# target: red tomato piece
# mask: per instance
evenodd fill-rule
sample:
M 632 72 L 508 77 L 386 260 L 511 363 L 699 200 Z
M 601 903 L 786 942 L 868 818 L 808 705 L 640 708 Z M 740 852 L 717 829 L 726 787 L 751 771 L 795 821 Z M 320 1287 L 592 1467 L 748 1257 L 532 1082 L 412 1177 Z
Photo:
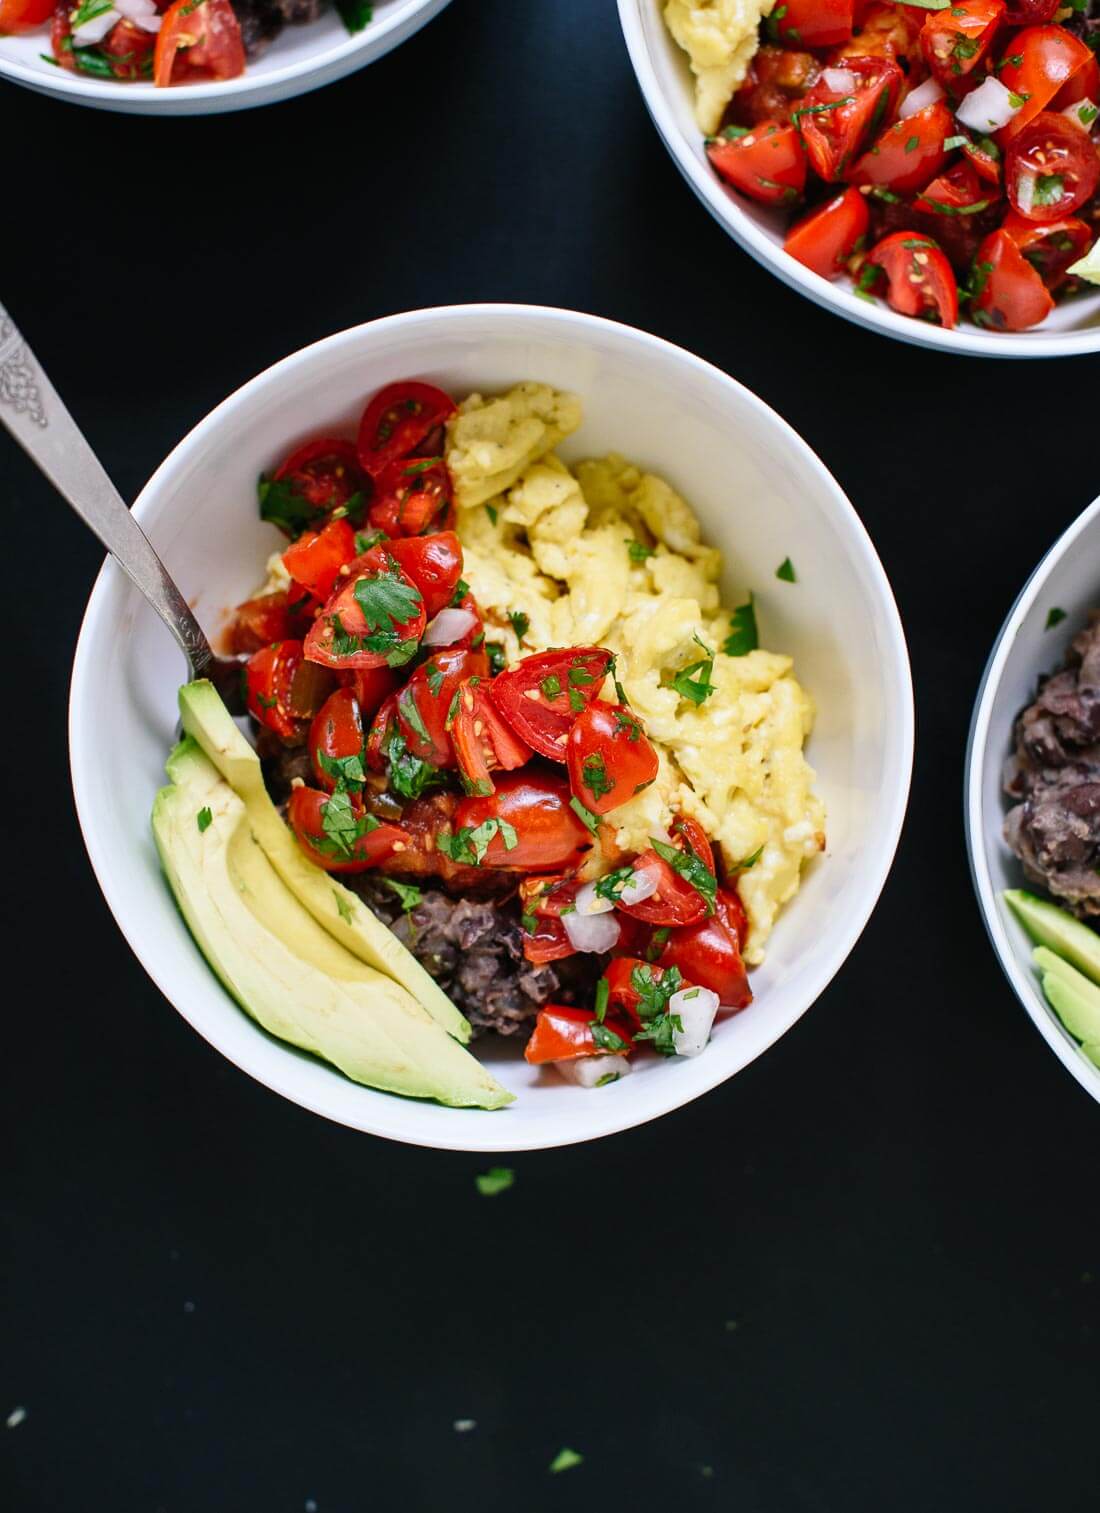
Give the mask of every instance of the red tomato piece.
M 933 320 L 946 328 L 954 328 L 958 318 L 958 291 L 954 273 L 947 259 L 932 239 L 915 232 L 901 231 L 890 234 L 879 242 L 868 257 L 871 265 L 883 269 L 888 280 L 887 298 L 891 307 L 903 314 Z
M 575 866 L 592 839 L 587 829 L 571 809 L 568 784 L 558 772 L 528 767 L 502 774 L 492 795 L 467 797 L 458 803 L 453 818 L 453 836 L 448 849 L 452 860 L 479 865 L 486 868 L 515 868 L 531 871 L 549 871 Z M 488 821 L 497 822 L 480 858 L 476 858 L 472 833 Z
M 174 0 L 164 14 L 155 45 L 153 82 L 159 87 L 201 78 L 228 79 L 244 73 L 246 59 L 239 25 L 230 0 Z
M 329 598 L 340 575 L 340 569 L 351 562 L 356 556 L 355 532 L 345 519 L 339 518 L 328 522 L 319 532 L 306 531 L 283 554 L 282 561 L 293 580 L 314 597 L 323 602 Z
M 450 731 L 459 707 L 459 690 L 464 682 L 487 677 L 488 661 L 484 651 L 449 647 L 441 649 L 415 670 L 397 699 L 397 718 L 409 749 L 413 755 L 439 768 L 452 768 L 457 764 Z
M 1010 26 L 1027 26 L 1049 22 L 1062 4 L 1062 0 L 1010 0 L 1006 7 L 1005 18 L 1006 24 Z
M 856 22 L 858 29 L 853 37 L 832 52 L 829 58 L 830 65 L 842 65 L 848 57 L 870 56 L 901 60 L 911 83 L 918 82 L 924 71 L 924 62 L 920 44 L 920 34 L 927 12 L 900 4 L 883 4 L 873 0 L 870 4 L 857 6 Z
M 1059 25 L 1038 25 L 1025 28 L 1013 36 L 1008 44 L 1008 51 L 997 70 L 997 77 L 1004 86 L 1026 101 L 1010 123 L 996 134 L 998 142 L 1004 147 L 1053 101 L 1076 74 L 1084 70 L 1092 71 L 1096 66 L 1094 54 L 1085 43 Z
M 956 0 L 947 8 L 930 13 L 922 31 L 922 47 L 927 62 L 933 74 L 946 89 L 957 89 L 959 83 L 974 71 L 986 56 L 1001 25 L 1005 10 L 1004 0 Z
M 296 640 L 282 640 L 261 648 L 248 660 L 245 676 L 247 709 L 251 716 L 284 739 L 293 739 L 301 730 L 301 719 L 294 714 L 293 687 L 295 674 L 302 659 L 303 643 Z
M 323 789 L 334 791 L 339 777 L 349 792 L 358 792 L 363 786 L 363 775 L 356 773 L 356 758 L 360 770 L 365 762 L 365 738 L 360 707 L 352 689 L 344 687 L 329 696 L 312 722 L 308 741 L 312 768 L 317 781 Z M 332 763 L 343 764 L 337 771 Z
M 975 324 L 999 331 L 1023 331 L 1038 325 L 1054 309 L 1054 301 L 1038 272 L 1027 259 L 1010 233 L 1000 228 L 983 241 L 976 258 L 971 286 L 976 290 L 971 302 L 971 314 Z
M 983 181 L 999 189 L 1002 175 L 1002 160 L 1000 150 L 995 142 L 990 138 L 982 138 L 976 141 L 968 141 L 963 148 L 964 155 Z
M 287 606 L 287 593 L 280 591 L 248 600 L 237 606 L 227 634 L 229 652 L 235 655 L 249 655 L 274 641 L 285 640 L 291 636 L 290 616 Z
M 387 757 L 391 737 L 397 728 L 397 694 L 393 693 L 385 698 L 376 711 L 370 727 L 366 750 L 366 761 L 372 771 L 382 772 L 386 771 Z
M 305 654 L 310 660 L 341 670 L 403 665 L 415 655 L 424 632 L 426 620 L 423 596 L 386 546 L 377 546 L 354 560 L 339 587 L 312 625 L 305 641 Z
M 1012 238 L 1025 258 L 1037 271 L 1048 289 L 1055 290 L 1065 282 L 1069 266 L 1084 256 L 1093 242 L 1095 234 L 1084 221 L 1072 217 L 1042 224 L 1027 220 L 1010 211 L 1002 225 L 1002 230 Z
M 678 966 L 678 963 L 653 964 L 636 957 L 617 956 L 608 965 L 603 977 L 608 985 L 608 1010 L 628 1023 L 632 1030 L 640 1029 L 644 1021 L 637 1008 L 643 999 L 644 989 L 661 984 L 669 966 Z M 697 986 L 698 980 L 684 978 L 675 990 Z
M 741 954 L 741 931 L 744 913 L 737 896 L 718 889 L 715 914 L 689 926 L 673 929 L 658 959 L 661 967 L 677 967 L 686 980 L 717 993 L 722 1007 L 741 1010 L 753 1000 Z
M 851 176 L 854 185 L 885 185 L 898 194 L 908 195 L 922 188 L 939 173 L 948 158 L 943 144 L 955 131 L 953 114 L 941 99 L 888 128 L 856 164 Z
M 541 875 L 524 879 L 519 884 L 518 893 L 522 914 L 540 917 L 558 918 L 575 904 L 575 898 L 583 883 L 576 876 L 562 873 L 556 876 Z
M 1100 180 L 1100 157 L 1089 137 L 1059 114 L 1043 111 L 1023 130 L 1014 137 L 1006 152 L 1005 167 L 1006 191 L 1015 212 L 1028 220 L 1041 223 L 1059 221 L 1072 214 L 1092 197 Z
M 289 535 L 296 536 L 302 528 L 318 525 L 323 517 L 339 510 L 351 513 L 370 485 L 359 468 L 355 448 L 351 443 L 323 436 L 296 449 L 276 468 L 266 488 L 276 484 L 284 486 L 282 492 L 289 492 L 290 500 L 286 507 L 275 512 L 276 521 Z
M 965 158 L 954 164 L 948 171 L 928 184 L 915 201 L 915 208 L 933 214 L 948 216 L 964 216 L 978 213 L 988 207 L 994 198 L 984 188 L 973 165 Z
M 710 912 L 707 895 L 653 849 L 648 849 L 636 858 L 633 864 L 636 870 L 648 871 L 656 869 L 659 879 L 657 890 L 648 898 L 632 905 L 620 900 L 618 907 L 620 911 L 645 923 L 660 926 L 680 926 L 695 923 Z M 690 861 L 701 863 L 713 878 L 715 874 L 713 854 L 709 841 L 697 821 L 681 815 L 673 823 L 671 829 L 672 845 Z
M 55 60 L 62 69 L 72 72 L 76 72 L 77 64 L 72 44 L 69 17 L 72 6 L 65 0 L 61 0 L 51 18 L 50 31 L 50 41 L 51 51 Z
M 430 620 L 451 602 L 462 570 L 463 556 L 458 537 L 452 530 L 424 536 L 394 539 L 385 546 L 386 553 L 395 560 L 423 596 L 426 619 Z
M 769 20 L 781 42 L 801 48 L 824 48 L 843 43 L 852 36 L 853 24 L 854 0 L 783 0 L 772 10 Z
M 827 279 L 835 279 L 843 272 L 846 262 L 855 252 L 868 231 L 870 220 L 866 197 L 854 188 L 848 188 L 798 222 L 787 235 L 783 249 L 805 266 Z
M 388 667 L 378 667 L 340 673 L 342 683 L 354 692 L 362 717 L 367 718 L 373 716 L 385 699 L 398 688 L 400 674 Z
M 708 141 L 705 151 L 712 166 L 725 182 L 762 203 L 790 205 L 802 195 L 806 179 L 806 154 L 797 131 L 792 126 L 771 121 L 747 128 L 738 126 L 727 127 L 720 136 Z
M 454 521 L 453 488 L 449 472 L 441 457 L 402 458 L 389 466 L 379 477 L 369 515 L 371 525 L 392 537 L 416 537 L 428 530 L 448 530 Z
M 627 802 L 651 783 L 658 773 L 658 755 L 646 737 L 643 725 L 627 706 L 595 700 L 577 717 L 569 733 L 566 750 L 569 775 L 574 795 L 593 813 L 603 815 Z
M 457 709 L 451 725 L 451 736 L 463 785 L 467 793 L 485 795 L 496 791 L 490 772 L 497 770 L 516 770 L 532 758 L 532 749 L 518 737 L 498 713 L 488 696 L 484 682 L 479 678 L 465 680 L 459 687 Z
M 391 464 L 414 453 L 429 435 L 456 412 L 456 404 L 443 390 L 417 380 L 386 385 L 368 402 L 360 423 L 357 445 L 360 464 L 373 479 L 378 480 Z
M 597 697 L 613 661 L 612 653 L 600 647 L 577 647 L 531 655 L 498 675 L 490 684 L 490 694 L 499 711 L 526 743 L 543 756 L 564 763 L 569 732 L 578 714 Z
M 102 53 L 111 60 L 114 77 L 133 81 L 147 79 L 151 72 L 156 36 L 124 18 L 117 23 L 99 45 Z M 0 11 L 4 1 L 0 0 Z
M 898 64 L 891 59 L 868 57 L 848 57 L 834 69 L 827 70 L 806 96 L 793 117 L 801 134 L 813 170 L 829 183 L 844 178 L 852 165 L 881 132 L 893 122 L 905 79 Z M 851 78 L 851 85 L 838 79 L 838 73 Z
M 524 928 L 523 951 L 526 960 L 537 965 L 565 958 L 577 954 L 560 919 L 542 915 L 535 915 L 532 929 Z
M 758 50 L 751 63 L 746 81 L 734 98 L 731 109 L 734 119 L 741 125 L 753 125 L 768 121 L 789 123 L 792 110 L 820 76 L 822 65 L 812 53 L 764 44 Z
M 400 826 L 381 822 L 375 817 L 356 809 L 347 793 L 330 795 L 308 787 L 299 787 L 292 790 L 287 807 L 287 817 L 302 850 L 315 864 L 332 873 L 352 873 L 368 870 L 409 845 L 409 835 Z
M 0 0 L 0 34 L 12 34 L 19 31 L 32 29 L 41 25 L 49 19 L 54 9 L 54 0 Z
M 535 1026 L 524 1052 L 527 1062 L 538 1065 L 553 1061 L 575 1059 L 583 1056 L 610 1053 L 629 1054 L 633 1045 L 625 1026 L 605 1021 L 606 1028 L 623 1042 L 622 1046 L 595 1043 L 592 1026 L 597 1022 L 594 1011 L 563 1005 L 548 1004 L 539 1010 Z

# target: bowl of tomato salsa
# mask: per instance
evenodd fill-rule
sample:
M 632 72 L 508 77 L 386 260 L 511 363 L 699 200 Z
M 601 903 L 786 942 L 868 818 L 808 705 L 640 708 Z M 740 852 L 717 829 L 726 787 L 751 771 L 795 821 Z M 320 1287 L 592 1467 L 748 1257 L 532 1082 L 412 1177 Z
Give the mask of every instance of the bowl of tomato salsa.
M 276 552 L 291 558 L 292 581 L 329 600 L 301 640 L 315 637 L 313 666 L 341 666 L 349 657 L 345 634 L 370 652 L 335 691 L 313 775 L 294 785 L 290 821 L 299 838 L 325 840 L 313 810 L 325 803 L 345 721 L 383 696 L 371 681 L 379 676 L 408 701 L 396 714 L 427 750 L 436 736 L 401 656 L 425 617 L 463 616 L 452 547 L 430 483 L 403 491 L 401 505 L 424 510 L 428 532 L 392 540 L 377 572 L 364 554 L 354 576 L 360 610 L 366 593 L 387 595 L 386 666 L 377 667 L 350 603 L 342 615 L 337 543 L 322 530 L 304 532 L 289 549 L 276 491 L 256 510 L 257 476 L 273 491 L 290 475 L 327 488 L 366 431 L 379 478 L 389 465 L 384 449 L 408 452 L 399 409 L 373 415 L 369 398 L 401 383 L 404 393 L 497 394 L 533 380 L 584 400 L 584 433 L 557 448 L 563 464 L 612 448 L 668 479 L 697 510 L 704 540 L 724 553 L 723 592 L 750 587 L 767 639 L 792 657 L 817 710 L 807 751 L 828 816 L 827 854 L 806 869 L 800 890 L 782 911 L 753 979 L 754 1004 L 721 1020 L 704 1055 L 640 1061 L 635 1075 L 592 1091 L 549 1077 L 519 1040 L 476 1041 L 472 1048 L 516 1102 L 496 1112 L 451 1108 L 373 1091 L 267 1035 L 235 1005 L 197 950 L 162 876 L 147 821 L 177 724 L 177 691 L 186 672 L 168 635 L 112 562 L 105 565 L 91 597 L 75 658 L 69 721 L 76 805 L 94 868 L 115 918 L 153 980 L 195 1029 L 248 1074 L 304 1107 L 362 1131 L 439 1148 L 498 1150 L 550 1147 L 597 1137 L 653 1119 L 725 1082 L 785 1033 L 828 987 L 868 920 L 892 863 L 908 796 L 913 740 L 912 690 L 903 632 L 887 579 L 856 512 L 820 461 L 782 419 L 736 381 L 693 355 L 645 333 L 582 313 L 487 304 L 407 313 L 351 329 L 295 353 L 249 382 L 209 414 L 163 462 L 133 508 L 203 623 L 214 631 L 229 620 L 263 649 L 277 632 L 249 602 L 260 566 Z M 586 838 L 568 803 L 571 782 L 593 782 L 583 763 L 621 737 L 613 703 L 593 705 L 581 720 L 564 690 L 597 687 L 607 661 L 594 649 L 532 656 L 486 698 L 460 677 L 452 725 L 471 818 L 451 837 L 525 867 L 567 867 Z M 271 726 L 284 668 L 278 649 L 249 663 L 249 708 Z M 636 741 L 628 765 L 609 763 L 590 792 L 598 810 L 614 806 L 616 781 L 635 790 L 652 776 L 644 743 Z M 542 1026 L 554 1058 L 576 1030 L 568 1011 Z M 437 653 L 422 675 L 445 679 L 457 647 Z M 535 931 L 553 935 L 561 920 L 540 897 Z M 492 749 L 496 797 L 484 799 L 479 764 Z M 485 824 L 477 807 L 506 801 L 512 820 Z M 706 854 L 705 842 L 685 825 L 684 853 Z M 567 732 L 567 761 L 549 766 Z M 629 1002 L 629 984 L 610 984 L 617 998 Z M 379 489 L 374 504 L 381 518 L 389 495 Z M 456 866 L 484 859 L 454 852 Z

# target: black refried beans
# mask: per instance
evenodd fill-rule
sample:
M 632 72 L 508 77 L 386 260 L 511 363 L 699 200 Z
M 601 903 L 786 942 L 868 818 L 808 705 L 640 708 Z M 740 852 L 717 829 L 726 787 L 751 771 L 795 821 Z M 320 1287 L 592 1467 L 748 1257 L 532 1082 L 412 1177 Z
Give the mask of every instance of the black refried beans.
M 234 11 L 237 17 L 246 54 L 250 60 L 258 56 L 286 25 L 315 20 L 324 10 L 324 0 L 232 0 Z

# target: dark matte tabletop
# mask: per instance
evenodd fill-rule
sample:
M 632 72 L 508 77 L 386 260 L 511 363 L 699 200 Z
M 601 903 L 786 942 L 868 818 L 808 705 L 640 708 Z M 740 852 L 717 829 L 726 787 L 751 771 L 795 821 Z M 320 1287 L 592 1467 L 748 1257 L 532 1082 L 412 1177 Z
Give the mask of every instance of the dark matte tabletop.
M 1045 1046 L 999 972 L 971 894 L 960 813 L 964 747 L 975 687 L 1000 622 L 1039 555 L 1096 493 L 1096 359 L 1022 365 L 939 356 L 866 333 L 801 299 L 738 251 L 682 184 L 644 112 L 610 0 L 458 0 L 421 34 L 372 68 L 301 100 L 238 115 L 158 120 L 93 112 L 2 88 L 5 136 L 1 294 L 127 496 L 208 408 L 273 360 L 340 327 L 410 307 L 495 298 L 576 307 L 648 328 L 721 365 L 777 408 L 826 460 L 866 521 L 894 586 L 909 636 L 919 708 L 912 807 L 896 866 L 872 922 L 832 987 L 780 1043 L 729 1083 L 676 1114 L 599 1144 L 513 1157 L 514 1187 L 489 1199 L 474 1184 L 487 1159 L 395 1146 L 321 1121 L 247 1079 L 194 1034 L 139 969 L 99 895 L 73 815 L 65 729 L 71 653 L 101 552 L 14 446 L 0 436 L 7 569 L 3 598 L 13 735 L 4 833 L 14 874 L 5 918 L 12 971 L 3 1007 L 5 1144 L 0 1423 L 0 1505 L 9 1513 L 327 1513 L 718 1508 L 735 1513 L 1075 1513 L 1096 1508 L 1100 1409 L 1100 1111 Z M 547 1467 L 564 1446 L 585 1458 L 556 1476 Z

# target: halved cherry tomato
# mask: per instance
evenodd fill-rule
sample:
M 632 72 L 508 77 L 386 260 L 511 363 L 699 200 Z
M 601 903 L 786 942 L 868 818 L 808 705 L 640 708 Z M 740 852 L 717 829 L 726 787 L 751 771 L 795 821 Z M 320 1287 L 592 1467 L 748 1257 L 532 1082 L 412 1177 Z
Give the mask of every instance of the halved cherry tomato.
M 480 678 L 465 680 L 459 687 L 457 708 L 450 732 L 461 778 L 467 793 L 485 795 L 495 791 L 491 772 L 497 770 L 516 770 L 532 758 L 532 749 L 518 737 L 500 715 L 488 697 L 485 684 Z
M 197 78 L 228 79 L 243 74 L 246 61 L 239 23 L 229 0 L 175 0 L 165 12 L 155 45 L 154 83 L 161 87 Z
M 369 512 L 370 524 L 393 537 L 415 537 L 428 530 L 449 529 L 454 520 L 453 489 L 449 471 L 441 457 L 405 457 L 390 465 L 377 480 L 376 493 Z
M 844 265 L 857 249 L 870 224 L 870 216 L 865 196 L 854 188 L 848 188 L 798 222 L 787 235 L 783 249 L 803 264 L 826 279 L 836 279 L 844 270 Z
M 888 128 L 858 161 L 850 175 L 855 185 L 884 185 L 899 194 L 907 195 L 922 188 L 939 173 L 948 158 L 943 144 L 955 130 L 953 114 L 941 99 Z
M 489 692 L 498 709 L 512 727 L 535 751 L 558 762 L 565 763 L 568 734 L 577 716 L 599 693 L 613 660 L 612 653 L 601 647 L 576 647 L 527 656 L 492 680 Z
M 958 318 L 958 291 L 954 273 L 946 257 L 931 238 L 912 231 L 899 231 L 889 235 L 879 242 L 869 255 L 868 263 L 883 269 L 888 279 L 887 299 L 891 307 L 903 314 L 934 320 L 946 328 L 954 328 Z
M 1015 136 L 1006 151 L 1005 170 L 1006 191 L 1014 210 L 1027 220 L 1042 223 L 1058 221 L 1068 217 L 1091 198 L 1100 180 L 1100 157 L 1089 137 L 1059 114 L 1043 111 L 1022 131 Z
M 977 325 L 1000 331 L 1024 331 L 1040 323 L 1054 309 L 1054 302 L 1040 275 L 1027 259 L 1010 233 L 1000 228 L 983 242 L 976 256 L 972 283 L 975 293 L 971 302 L 971 317 Z
M 803 48 L 821 48 L 840 44 L 852 36 L 854 0 L 783 0 L 772 10 L 770 19 L 780 40 L 785 44 Z
M 522 914 L 540 917 L 560 918 L 562 914 L 574 906 L 577 893 L 583 885 L 581 879 L 574 875 L 563 873 L 556 876 L 542 875 L 523 879 L 519 884 L 518 893 Z
M 55 60 L 62 69 L 72 72 L 77 72 L 77 61 L 74 55 L 69 17 L 73 6 L 67 0 L 61 0 L 52 14 L 50 26 L 50 41 L 51 51 Z
M 608 985 L 608 1009 L 627 1022 L 633 1030 L 641 1029 L 643 1020 L 637 1009 L 644 996 L 642 989 L 651 985 L 660 985 L 669 966 L 679 966 L 678 962 L 656 965 L 635 957 L 617 956 L 609 963 L 604 975 Z M 698 985 L 699 979 L 688 980 L 685 976 L 678 987 L 687 988 Z M 640 987 L 635 972 L 642 978 Z
M 1069 266 L 1084 256 L 1096 235 L 1084 221 L 1073 217 L 1043 224 L 1027 220 L 1010 211 L 1002 225 L 1003 231 L 1011 237 L 1027 260 L 1037 271 L 1048 289 L 1055 290 L 1065 282 Z
M 585 807 L 595 814 L 605 814 L 627 802 L 651 783 L 658 773 L 658 755 L 646 737 L 643 725 L 627 706 L 595 700 L 577 717 L 569 733 L 566 750 L 569 775 L 573 793 Z
M 140 27 L 128 19 L 124 18 L 116 24 L 99 45 L 101 52 L 112 61 L 112 72 L 115 78 L 133 80 L 147 79 L 151 71 L 156 40 L 156 36 Z M 0 11 L 4 1 L 0 0 Z
M 623 912 L 648 924 L 660 926 L 681 926 L 694 923 L 709 913 L 707 897 L 683 875 L 653 849 L 648 849 L 635 858 L 634 870 L 649 871 L 655 869 L 659 877 L 657 890 L 648 898 L 633 904 L 620 900 L 617 907 Z M 672 822 L 671 833 L 673 845 L 689 857 L 693 855 L 714 876 L 715 868 L 712 850 L 708 839 L 698 822 L 686 816 L 680 816 Z
M 489 821 L 499 822 L 479 864 L 486 868 L 519 868 L 531 871 L 556 871 L 576 864 L 591 841 L 589 832 L 570 807 L 568 783 L 556 771 L 528 767 L 499 776 L 493 795 L 466 797 L 458 803 L 453 818 L 454 837 L 466 835 Z
M 322 517 L 338 510 L 353 512 L 369 485 L 358 465 L 355 449 L 351 443 L 323 436 L 296 449 L 273 472 L 271 483 L 283 485 L 293 496 L 292 508 L 278 512 L 278 522 L 282 528 L 294 524 L 288 534 L 297 535 L 300 529 L 317 525 Z
M 450 603 L 461 573 L 463 561 L 462 549 L 457 535 L 452 531 L 444 531 L 414 538 L 398 538 L 388 543 L 385 549 L 388 555 L 395 559 L 423 597 L 426 618 L 430 620 Z
M 248 600 L 237 606 L 227 633 L 228 647 L 232 654 L 249 655 L 274 641 L 283 640 L 291 636 L 290 616 L 287 605 L 287 594 L 281 590 Z
M 413 755 L 439 768 L 452 768 L 457 764 L 450 731 L 459 709 L 459 690 L 464 682 L 488 677 L 488 658 L 482 649 L 442 648 L 415 670 L 397 699 L 397 717 L 408 747 Z
M 921 38 L 924 55 L 933 74 L 946 89 L 956 89 L 961 81 L 973 72 L 986 56 L 1003 20 L 1005 9 L 1004 0 L 956 0 L 948 7 L 931 13 L 925 22 Z
M 408 846 L 410 837 L 401 826 L 379 821 L 376 817 L 356 809 L 346 793 L 330 795 L 308 787 L 299 787 L 292 790 L 287 807 L 287 817 L 301 848 L 315 864 L 332 873 L 360 872 L 377 865 L 395 852 Z
M 526 1061 L 536 1065 L 559 1060 L 576 1059 L 583 1056 L 609 1053 L 630 1054 L 632 1043 L 625 1025 L 605 1020 L 606 1029 L 623 1042 L 621 1046 L 611 1043 L 597 1044 L 592 1029 L 597 1020 L 594 1011 L 565 1005 L 548 1004 L 539 1010 L 535 1026 L 524 1052 Z
M 812 53 L 764 44 L 758 50 L 750 66 L 746 81 L 735 96 L 731 108 L 734 120 L 743 125 L 752 125 L 771 120 L 788 123 L 797 101 L 815 84 L 821 73 L 822 64 Z
M 1013 35 L 1007 45 L 1008 51 L 996 73 L 1001 83 L 1025 102 L 1011 121 L 995 135 L 1003 148 L 1055 99 L 1074 76 L 1085 69 L 1091 75 L 1097 64 L 1094 55 L 1084 42 L 1058 25 L 1038 25 L 1027 27 Z M 1073 103 L 1070 98 L 1063 103 Z
M 811 166 L 819 176 L 829 182 L 844 178 L 852 165 L 880 133 L 893 122 L 904 82 L 901 68 L 891 59 L 867 57 L 848 57 L 836 70 L 828 70 L 808 93 L 793 117 L 803 138 Z M 851 87 L 834 88 L 840 71 L 850 76 L 854 82 Z
M 1002 159 L 999 147 L 991 138 L 984 137 L 974 141 L 968 141 L 963 148 L 964 155 L 974 168 L 981 179 L 987 183 L 1000 188 L 1002 173 Z
M 739 898 L 720 888 L 717 894 L 715 914 L 692 925 L 673 930 L 658 959 L 661 967 L 678 967 L 685 979 L 716 992 L 723 1008 L 742 1009 L 752 1002 L 752 995 L 741 954 L 741 923 L 745 917 Z
M 1049 22 L 1062 4 L 1062 0 L 1008 0 L 1005 16 L 1006 24 L 1010 26 L 1027 26 Z
M 432 385 L 415 380 L 386 385 L 366 405 L 360 424 L 357 445 L 360 464 L 373 479 L 379 479 L 391 464 L 412 454 L 432 431 L 451 417 L 456 411 L 456 404 L 444 391 Z
M 54 9 L 55 0 L 0 0 L 0 34 L 9 34 L 39 26 L 49 19 Z
M 365 757 L 365 738 L 360 707 L 351 688 L 340 688 L 329 697 L 313 720 L 308 741 L 312 767 L 316 779 L 322 788 L 333 792 L 339 778 L 349 792 L 355 793 L 362 789 Z
M 264 647 L 253 654 L 247 664 L 245 676 L 247 710 L 254 718 L 284 739 L 293 739 L 301 730 L 302 720 L 294 714 L 292 690 L 295 673 L 302 660 L 303 642 L 296 640 L 280 640 Z
M 902 60 L 910 83 L 918 82 L 925 68 L 920 45 L 920 34 L 927 12 L 898 4 L 882 4 L 872 0 L 870 4 L 857 6 L 857 31 L 851 39 L 835 49 L 829 56 L 830 66 L 843 66 L 848 57 L 873 56 Z
M 355 532 L 345 518 L 331 520 L 318 532 L 306 531 L 283 554 L 282 561 L 293 580 L 322 603 L 329 598 L 340 575 L 340 569 L 354 560 L 356 553 Z
M 793 126 L 771 121 L 747 128 L 738 126 L 727 127 L 720 136 L 708 141 L 705 150 L 710 163 L 725 182 L 764 204 L 791 204 L 802 195 L 806 179 L 806 155 L 799 135 Z
M 371 718 L 385 699 L 398 688 L 401 674 L 386 666 L 345 672 L 338 674 L 342 684 L 354 693 L 363 719 Z
M 556 960 L 564 959 L 577 953 L 560 919 L 542 915 L 535 915 L 532 929 L 524 928 L 523 949 L 525 959 L 533 964 L 539 965 Z
M 915 208 L 934 215 L 952 216 L 976 214 L 991 205 L 993 198 L 983 186 L 973 165 L 964 158 L 955 163 L 949 170 L 928 184 L 914 202 Z
M 426 623 L 423 595 L 386 546 L 377 546 L 354 560 L 337 590 L 313 624 L 305 640 L 305 655 L 311 660 L 338 669 L 404 665 L 417 651 Z
M 397 728 L 397 693 L 392 693 L 385 698 L 376 711 L 369 731 L 366 749 L 366 761 L 372 771 L 382 772 L 386 771 L 387 755 L 391 738 Z

